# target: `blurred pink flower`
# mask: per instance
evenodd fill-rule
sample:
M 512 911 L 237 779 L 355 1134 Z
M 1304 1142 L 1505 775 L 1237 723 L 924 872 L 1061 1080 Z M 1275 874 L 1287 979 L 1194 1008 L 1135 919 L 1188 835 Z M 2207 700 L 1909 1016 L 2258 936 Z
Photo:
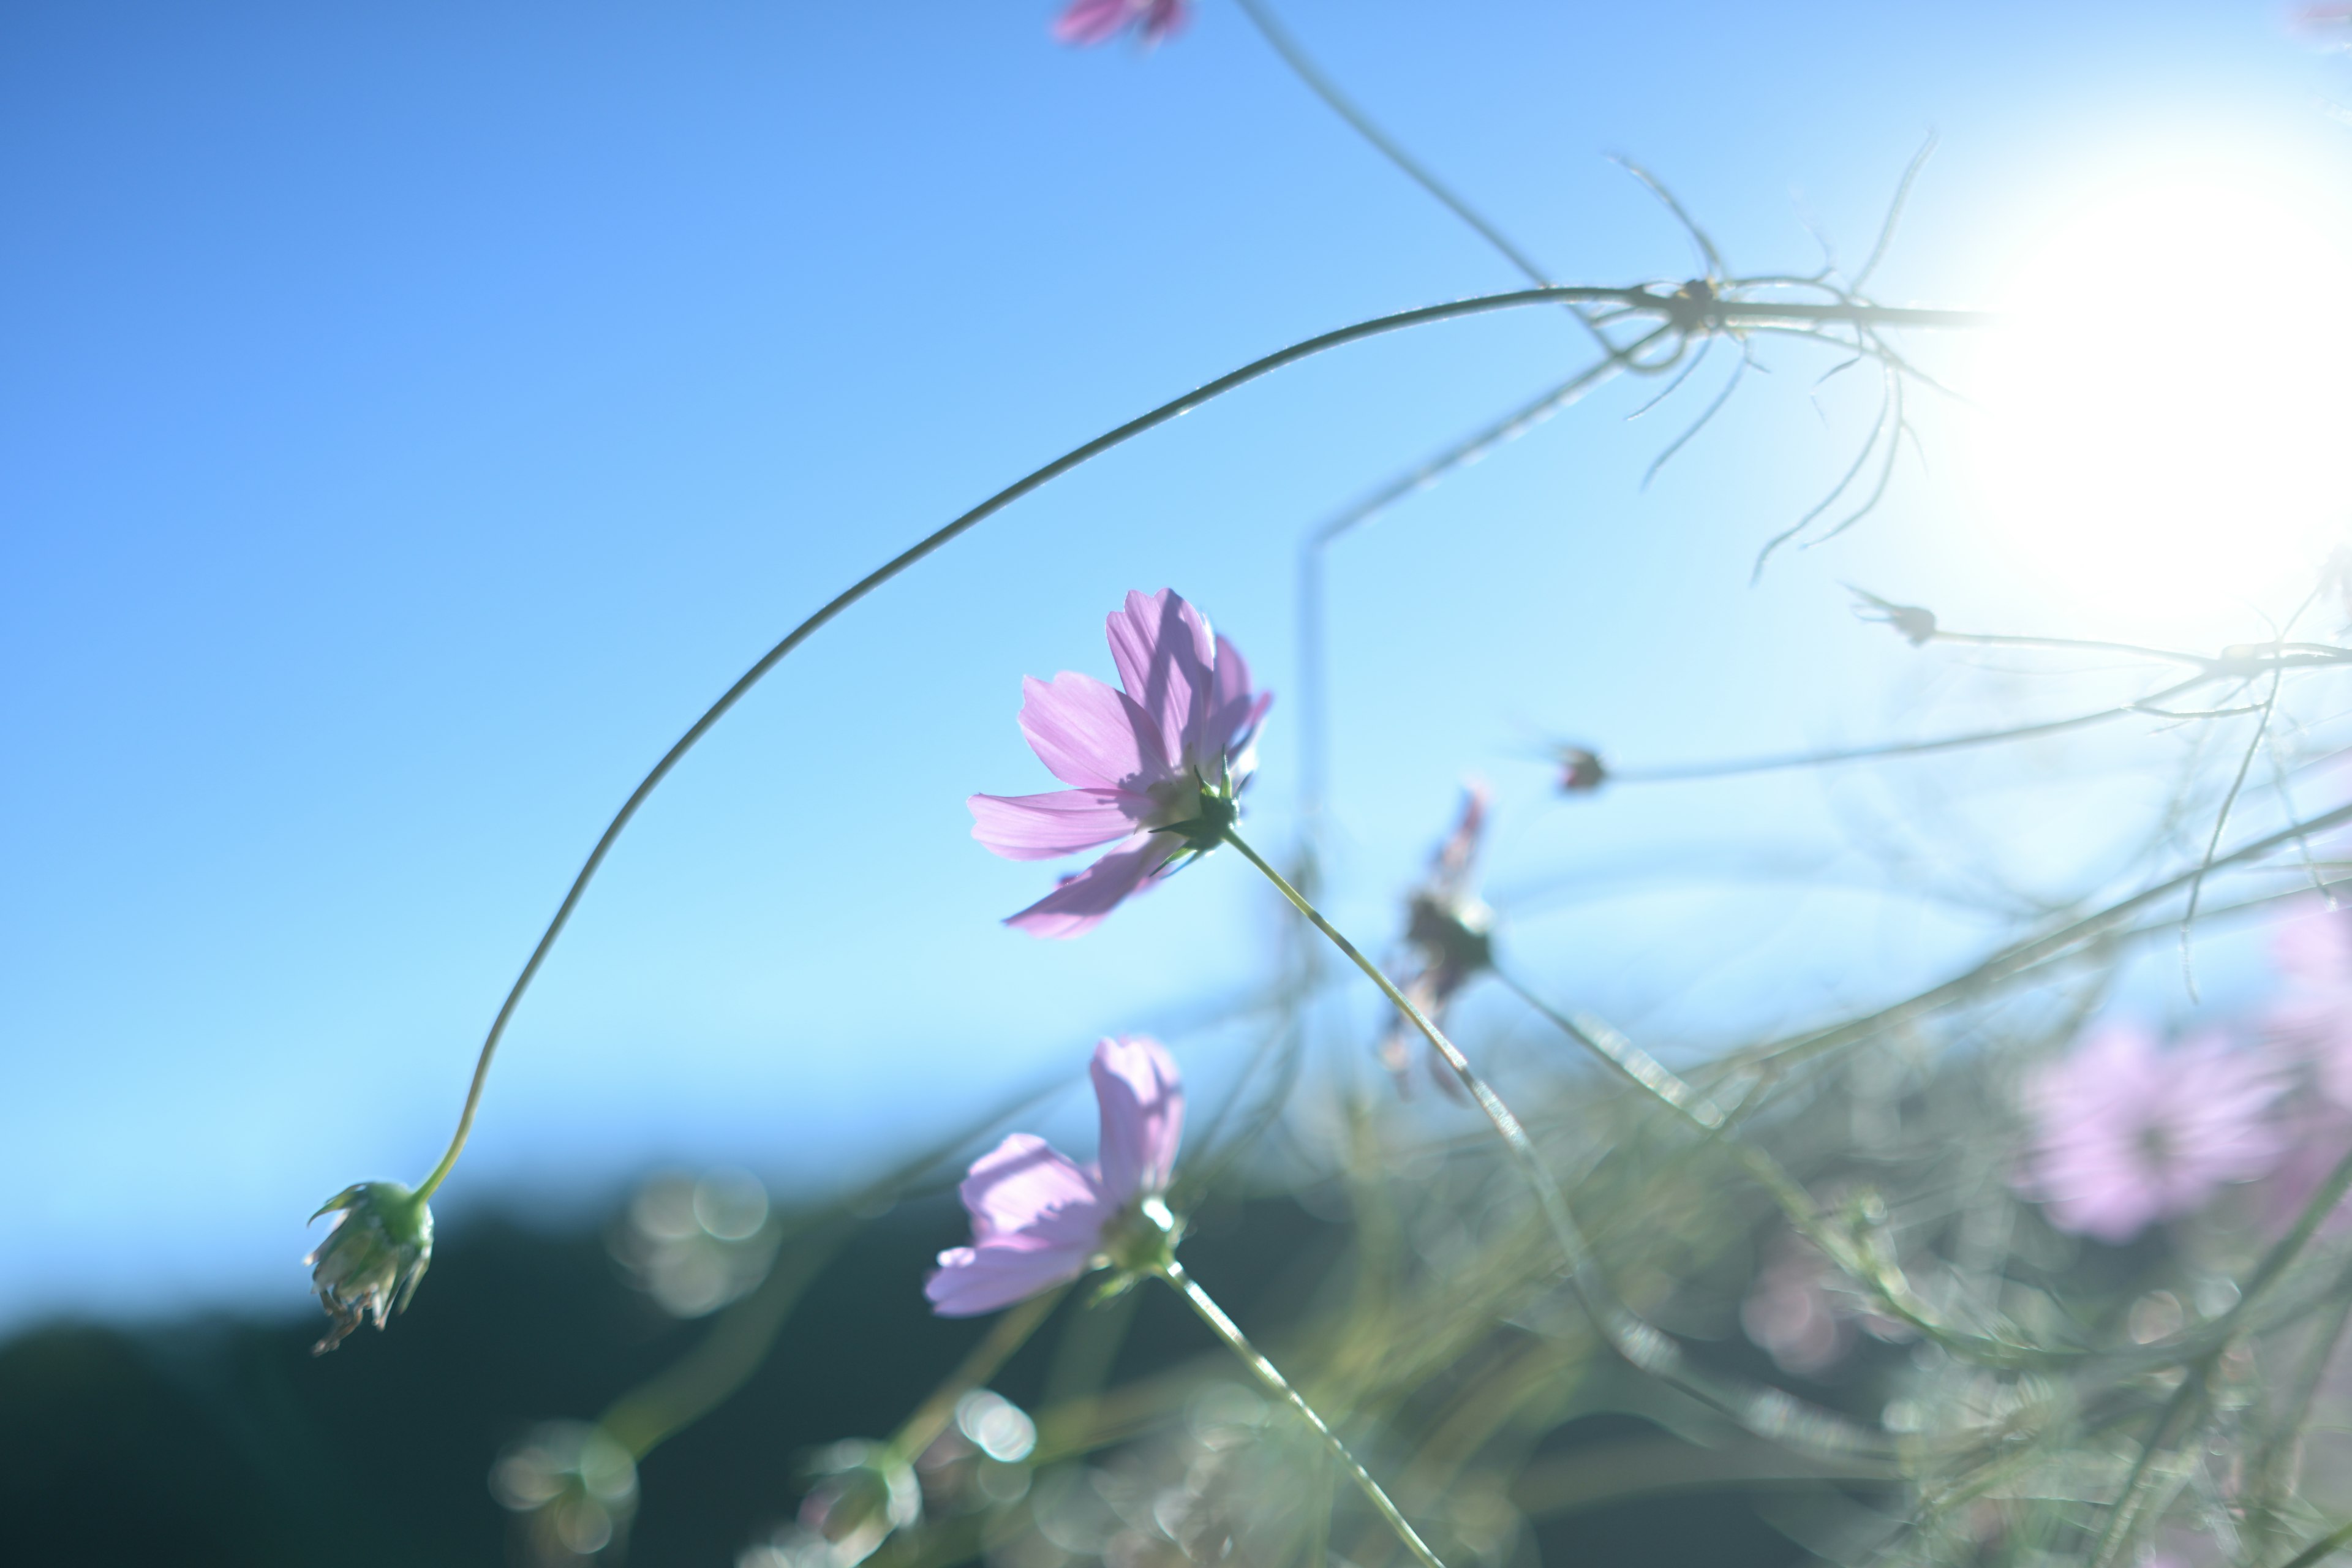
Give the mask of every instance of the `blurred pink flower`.
M 2295 1222 L 2336 1166 L 2352 1149 L 2352 1116 L 2322 1100 L 2301 1100 L 2282 1121 L 2285 1152 L 2263 1184 L 2263 1216 L 2273 1229 L 2283 1232 Z M 2339 1205 L 2325 1223 L 2331 1233 L 2340 1233 L 2352 1224 L 2352 1200 Z
M 1110 852 L 1005 922 L 1039 937 L 1072 938 L 1094 928 L 1123 900 L 1155 881 L 1180 855 L 1211 849 L 1237 816 L 1236 795 L 1251 767 L 1249 742 L 1272 698 L 1253 693 L 1246 663 L 1196 609 L 1169 589 L 1153 595 L 1130 591 L 1124 607 L 1107 617 L 1109 647 L 1124 691 L 1081 674 L 1063 672 L 1049 684 L 1026 677 L 1020 725 L 1041 763 L 1073 788 L 1027 796 L 971 795 L 974 837 L 998 855 L 1015 859 L 1050 858 L 1110 844 Z
M 2270 1038 L 2299 1060 L 2310 1063 L 2324 1096 L 2339 1107 L 2352 1110 L 2352 917 L 2331 910 L 2281 923 L 2272 941 L 2273 961 L 2286 984 L 2284 995 L 2265 1016 L 2265 1030 Z
M 2193 1213 L 2224 1184 L 2252 1180 L 2270 1171 L 2283 1152 L 2282 1135 L 2268 1114 L 2283 1086 L 2273 1064 L 2260 1054 L 2232 1048 L 2222 1036 L 2209 1035 L 2166 1051 L 2142 1030 L 2113 1026 L 2089 1034 L 2064 1060 L 2043 1067 L 2028 1088 L 2027 1108 L 2035 1124 L 2034 1143 L 2020 1186 L 2059 1228 L 2113 1243 L 2127 1241 L 2154 1222 Z
M 1190 19 L 1191 0 L 1073 0 L 1052 26 L 1053 36 L 1063 44 L 1090 46 L 1104 42 L 1131 26 L 1142 43 L 1152 46 L 1181 30 Z
M 1078 1277 L 1101 1262 L 1118 1262 L 1130 1244 L 1164 1244 L 1172 1224 L 1155 1202 L 1169 1185 L 1181 1131 L 1184 1101 L 1179 1071 L 1163 1047 L 1145 1037 L 1118 1037 L 1097 1045 L 1090 1070 L 1100 1115 L 1097 1161 L 1081 1167 L 1033 1134 L 1013 1134 L 972 1164 L 959 1194 L 972 1220 L 972 1245 L 942 1251 L 925 1291 L 939 1316 L 960 1317 L 989 1313 Z

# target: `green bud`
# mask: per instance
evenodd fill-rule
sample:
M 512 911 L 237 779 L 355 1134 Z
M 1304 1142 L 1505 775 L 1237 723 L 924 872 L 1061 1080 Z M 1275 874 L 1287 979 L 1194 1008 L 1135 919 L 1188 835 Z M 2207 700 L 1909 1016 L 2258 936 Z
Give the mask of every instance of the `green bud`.
M 430 1261 L 433 1230 L 432 1214 L 423 1197 L 398 1183 L 381 1182 L 354 1184 L 328 1201 L 310 1218 L 336 1212 L 334 1227 L 305 1261 L 313 1267 L 313 1288 L 332 1322 L 326 1335 L 314 1346 L 313 1354 L 326 1354 L 368 1318 L 382 1331 L 390 1313 L 404 1310 Z

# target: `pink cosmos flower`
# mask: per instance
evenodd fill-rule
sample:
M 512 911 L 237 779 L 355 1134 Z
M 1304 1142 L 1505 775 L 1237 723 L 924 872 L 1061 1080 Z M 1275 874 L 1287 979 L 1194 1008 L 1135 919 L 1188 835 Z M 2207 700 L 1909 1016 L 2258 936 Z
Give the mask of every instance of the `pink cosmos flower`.
M 1063 44 L 1088 46 L 1103 43 L 1130 26 L 1144 45 L 1154 45 L 1180 31 L 1190 21 L 1190 0 L 1073 0 L 1052 26 L 1053 36 Z
M 2283 1151 L 2281 1135 L 2268 1114 L 2283 1086 L 2272 1064 L 2257 1053 L 2234 1049 L 2219 1035 L 2205 1036 L 2168 1051 L 2138 1029 L 2117 1026 L 2093 1032 L 2063 1060 L 2042 1068 L 2029 1087 L 2027 1100 L 2037 1134 L 2021 1187 L 2060 1228 L 2116 1244 L 2131 1239 L 2153 1222 L 2185 1215 L 2201 1207 L 2222 1184 L 2256 1179 L 2270 1170 Z
M 1039 937 L 1071 938 L 1095 928 L 1124 899 L 1155 882 L 1182 855 L 1212 849 L 1238 816 L 1236 798 L 1253 763 L 1248 745 L 1272 698 L 1253 693 L 1245 661 L 1192 605 L 1165 588 L 1156 595 L 1129 592 L 1124 608 L 1108 616 L 1108 644 L 1124 691 L 1081 674 L 1063 672 L 1049 684 L 1025 677 L 1021 728 L 1042 763 L 1072 788 L 1023 797 L 972 795 L 973 837 L 1000 857 L 1043 860 L 1112 844 L 1110 852 L 1005 922 Z
M 1177 1067 L 1160 1043 L 1140 1036 L 1103 1039 L 1095 1049 L 1090 1072 L 1101 1115 L 1097 1161 L 1081 1167 L 1033 1134 L 1013 1134 L 972 1164 L 959 1194 L 972 1220 L 972 1244 L 941 1252 L 925 1291 L 939 1316 L 961 1317 L 992 1312 L 1116 1260 L 1129 1244 L 1166 1238 L 1173 1225 L 1157 1201 L 1169 1184 L 1182 1128 L 1183 1096 Z

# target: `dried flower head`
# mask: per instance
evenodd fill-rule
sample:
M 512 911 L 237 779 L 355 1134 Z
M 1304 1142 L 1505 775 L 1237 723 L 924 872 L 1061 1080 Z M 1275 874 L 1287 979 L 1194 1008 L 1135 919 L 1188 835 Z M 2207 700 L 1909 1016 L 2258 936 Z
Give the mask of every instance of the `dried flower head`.
M 313 1267 L 313 1288 L 332 1322 L 327 1334 L 313 1347 L 314 1355 L 330 1352 L 368 1318 L 382 1331 L 390 1313 L 404 1310 L 430 1263 L 433 1234 L 432 1215 L 424 1198 L 399 1183 L 381 1182 L 354 1184 L 330 1200 L 310 1217 L 337 1213 L 333 1228 L 304 1262 Z
M 1473 874 L 1491 795 L 1482 782 L 1467 782 L 1455 826 L 1433 856 L 1428 873 L 1408 899 L 1406 941 L 1415 955 L 1416 968 L 1401 984 L 1406 995 L 1424 1015 L 1440 1023 L 1455 994 L 1476 974 L 1491 967 L 1493 911 L 1474 893 Z M 1382 1059 L 1402 1089 L 1409 1054 L 1408 1027 L 1401 1016 L 1392 1020 L 1380 1047 Z M 1440 1066 L 1433 1074 L 1443 1089 L 1459 1092 L 1453 1073 Z
M 1938 627 L 1937 618 L 1932 611 L 1921 606 L 1900 605 L 1849 584 L 1849 589 L 1858 600 L 1854 612 L 1858 618 L 1875 623 L 1887 625 L 1914 647 L 1922 647 L 1936 637 Z
M 1607 770 L 1599 755 L 1590 749 L 1573 746 L 1559 747 L 1556 754 L 1559 769 L 1559 789 L 1565 794 L 1587 794 L 1596 792 L 1608 779 Z

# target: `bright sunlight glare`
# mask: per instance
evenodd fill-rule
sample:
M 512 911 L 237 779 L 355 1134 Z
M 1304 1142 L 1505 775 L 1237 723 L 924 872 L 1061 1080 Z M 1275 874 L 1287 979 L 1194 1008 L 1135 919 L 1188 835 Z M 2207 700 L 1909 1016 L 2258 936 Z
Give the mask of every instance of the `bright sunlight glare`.
M 2086 205 L 2039 238 L 2002 291 L 2006 327 L 1987 336 L 1969 390 L 1983 409 L 1972 453 L 1981 516 L 2035 596 L 2053 595 L 2105 624 L 2185 631 L 2242 616 L 2249 601 L 2273 615 L 2294 605 L 2282 595 L 2336 543 L 2352 510 L 2345 463 L 2351 431 L 2352 256 L 2311 216 L 2315 204 L 2245 179 L 2207 177 L 2149 182 Z

